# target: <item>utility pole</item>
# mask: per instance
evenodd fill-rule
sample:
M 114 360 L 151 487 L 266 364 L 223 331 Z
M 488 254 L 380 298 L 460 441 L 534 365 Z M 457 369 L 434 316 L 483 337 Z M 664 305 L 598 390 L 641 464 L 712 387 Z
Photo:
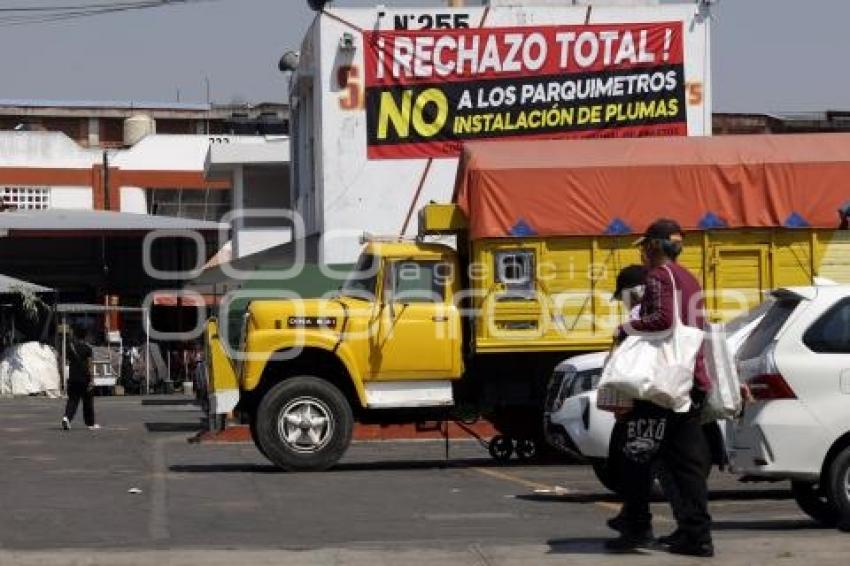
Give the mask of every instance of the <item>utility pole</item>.
M 103 150 L 103 172 L 102 176 L 104 195 L 104 207 L 106 211 L 111 210 L 110 187 L 109 162 L 108 150 Z
M 208 75 L 204 75 L 205 87 L 206 94 L 207 114 L 206 126 L 205 127 L 207 136 L 210 134 L 210 124 L 211 102 L 211 92 L 210 81 Z

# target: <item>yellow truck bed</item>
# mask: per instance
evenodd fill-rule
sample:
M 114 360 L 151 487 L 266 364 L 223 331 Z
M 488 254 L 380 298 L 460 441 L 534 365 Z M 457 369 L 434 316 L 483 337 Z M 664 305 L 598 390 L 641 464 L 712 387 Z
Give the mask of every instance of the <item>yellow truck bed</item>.
M 558 350 L 580 351 L 608 347 L 613 330 L 625 317 L 621 303 L 612 301 L 617 272 L 627 265 L 640 262 L 639 250 L 633 246 L 634 236 L 575 236 L 568 237 L 480 239 L 472 242 L 470 261 L 478 266 L 478 277 L 471 277 L 475 307 L 479 315 L 476 319 L 475 344 L 477 351 Z M 811 285 L 817 277 L 850 284 L 850 232 L 818 229 L 786 229 L 778 228 L 692 232 L 686 235 L 685 249 L 679 261 L 700 280 L 706 293 L 706 305 L 711 321 L 727 321 L 760 303 L 769 289 Z M 524 281 L 521 272 L 525 268 L 532 276 Z

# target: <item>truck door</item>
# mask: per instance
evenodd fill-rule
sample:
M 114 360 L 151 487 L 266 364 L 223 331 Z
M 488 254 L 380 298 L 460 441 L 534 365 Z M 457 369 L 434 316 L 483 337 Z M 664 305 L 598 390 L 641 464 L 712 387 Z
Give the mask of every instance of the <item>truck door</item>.
M 379 310 L 378 332 L 373 336 L 370 352 L 370 363 L 374 379 L 397 379 L 401 378 L 424 379 L 457 377 L 460 371 L 461 335 L 459 314 L 450 297 L 451 287 L 448 277 L 451 271 L 444 269 L 449 264 L 434 260 L 390 260 L 384 270 L 382 301 Z
M 712 247 L 713 289 L 708 302 L 712 309 L 711 318 L 716 321 L 729 320 L 760 304 L 770 287 L 767 245 L 751 245 L 747 246 L 716 246 Z

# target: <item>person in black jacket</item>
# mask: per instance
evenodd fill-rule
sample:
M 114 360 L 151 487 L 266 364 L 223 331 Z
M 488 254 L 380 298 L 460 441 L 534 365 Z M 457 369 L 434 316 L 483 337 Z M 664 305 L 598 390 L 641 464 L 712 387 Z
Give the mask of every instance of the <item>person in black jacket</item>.
M 86 330 L 82 327 L 75 327 L 73 337 L 68 344 L 67 357 L 69 372 L 67 387 L 68 398 L 61 425 L 64 430 L 70 430 L 70 423 L 74 418 L 80 401 L 82 400 L 84 422 L 91 431 L 101 427 L 95 422 L 94 401 L 94 388 L 91 369 L 92 357 L 92 349 L 86 342 Z

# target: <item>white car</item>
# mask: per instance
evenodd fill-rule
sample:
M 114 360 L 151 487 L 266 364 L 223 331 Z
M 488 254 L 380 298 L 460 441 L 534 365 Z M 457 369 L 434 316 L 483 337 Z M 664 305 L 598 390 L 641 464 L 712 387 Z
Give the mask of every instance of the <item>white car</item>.
M 547 439 L 554 447 L 587 459 L 608 457 L 608 443 L 614 424 L 614 414 L 596 409 L 596 390 L 608 352 L 596 352 L 570 358 L 560 363 L 555 369 L 549 384 L 545 408 L 545 430 Z
M 613 413 L 597 409 L 597 387 L 608 352 L 597 352 L 573 357 L 563 361 L 556 367 L 548 387 L 544 411 L 544 432 L 547 442 L 558 450 L 579 460 L 588 462 L 592 465 L 597 477 L 606 488 L 616 492 L 619 488 L 607 465 L 609 442 L 615 422 Z
M 746 407 L 742 419 L 730 428 L 729 451 L 730 463 L 734 472 L 756 479 L 792 480 L 792 490 L 801 509 L 820 522 L 850 530 L 850 285 L 834 285 L 786 289 L 775 292 L 776 301 L 736 354 L 741 381 L 748 385 L 755 401 Z
M 578 459 L 589 462 L 601 483 L 608 489 L 617 492 L 620 488 L 607 463 L 609 454 L 609 444 L 615 420 L 612 413 L 600 410 L 596 407 L 598 383 L 608 352 L 597 352 L 573 357 L 563 361 L 557 366 L 549 383 L 544 414 L 544 430 L 547 441 L 555 448 Z M 774 302 L 771 298 L 755 308 L 729 322 L 726 326 L 730 351 L 734 353 L 759 323 Z M 715 459 L 721 461 L 725 460 L 722 446 L 725 427 L 720 427 L 714 442 Z

